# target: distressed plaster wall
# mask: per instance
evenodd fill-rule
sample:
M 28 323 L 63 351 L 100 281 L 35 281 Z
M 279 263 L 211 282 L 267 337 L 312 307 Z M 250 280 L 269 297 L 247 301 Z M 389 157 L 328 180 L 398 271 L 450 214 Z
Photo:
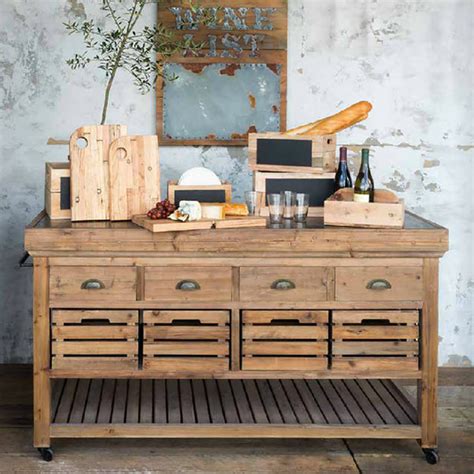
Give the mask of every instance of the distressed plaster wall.
M 473 209 L 472 192 L 473 164 L 472 109 L 473 5 L 470 0 L 289 0 L 288 95 L 288 126 L 294 126 L 331 113 L 363 98 L 375 104 L 370 119 L 339 135 L 339 143 L 349 144 L 354 152 L 362 145 L 371 145 L 374 180 L 397 192 L 412 210 L 449 228 L 451 249 L 440 264 L 440 365 L 471 366 L 474 356 L 472 335 L 473 291 Z M 76 73 L 68 69 L 64 62 L 80 45 L 75 38 L 66 35 L 61 22 L 74 18 L 95 17 L 98 12 L 98 0 L 1 0 L 0 5 L 0 301 L 0 362 L 25 362 L 31 360 L 31 270 L 17 268 L 16 263 L 22 251 L 23 228 L 43 206 L 44 162 L 66 160 L 67 147 L 45 145 L 48 137 L 65 138 L 79 125 L 98 122 L 103 91 L 101 74 L 94 69 Z M 204 165 L 233 182 L 236 200 L 251 186 L 251 177 L 247 168 L 246 149 L 232 148 L 190 147 L 161 149 L 163 185 L 191 166 Z M 109 120 L 128 124 L 131 133 L 154 133 L 154 95 L 140 96 L 126 76 L 120 75 L 113 91 Z M 155 21 L 155 7 L 146 10 L 147 21 Z M 352 167 L 359 165 L 353 154 Z

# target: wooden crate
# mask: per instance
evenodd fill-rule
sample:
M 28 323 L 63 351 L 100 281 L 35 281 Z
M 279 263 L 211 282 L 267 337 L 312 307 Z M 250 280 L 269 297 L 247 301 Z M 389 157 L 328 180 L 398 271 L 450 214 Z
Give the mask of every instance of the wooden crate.
M 228 181 L 220 185 L 206 186 L 182 186 L 177 184 L 177 181 L 168 181 L 168 198 L 171 203 L 179 205 L 180 200 L 190 200 L 213 203 L 218 203 L 231 202 L 232 198 L 232 185 Z
M 398 199 L 396 195 L 386 190 L 375 190 L 374 197 L 374 202 L 369 203 L 357 202 L 353 202 L 353 189 L 345 188 L 338 191 L 328 198 L 324 203 L 324 225 L 370 228 L 402 228 L 404 224 L 405 208 L 403 200 Z
M 334 193 L 334 173 L 311 174 L 312 173 L 294 173 L 254 172 L 254 190 L 261 193 L 261 200 L 258 207 L 259 216 L 268 216 L 269 214 L 266 198 L 267 194 L 285 191 L 303 192 L 310 194 L 310 206 L 308 216 L 323 216 L 323 205 L 326 199 Z
M 291 310 L 279 311 L 250 311 L 243 311 L 242 322 L 242 370 L 327 370 L 328 344 L 328 311 L 295 311 Z
M 249 135 L 249 168 L 255 171 L 292 172 L 313 173 L 317 174 L 336 171 L 336 135 L 302 135 L 292 136 L 276 132 L 268 132 L 266 133 L 255 133 Z
M 51 220 L 60 219 L 71 219 L 70 179 L 70 164 L 67 162 L 47 162 L 45 168 L 45 210 Z
M 138 311 L 108 310 L 53 310 L 52 315 L 52 325 L 51 330 L 52 342 L 51 349 L 53 369 L 92 370 L 96 369 L 107 370 L 138 369 Z
M 419 367 L 419 311 L 333 311 L 332 338 L 332 368 L 343 370 L 394 370 L 417 371 Z
M 215 371 L 229 371 L 230 335 L 229 311 L 160 310 L 144 312 L 143 368 L 159 371 L 176 373 L 190 371 L 194 373 L 209 373 Z

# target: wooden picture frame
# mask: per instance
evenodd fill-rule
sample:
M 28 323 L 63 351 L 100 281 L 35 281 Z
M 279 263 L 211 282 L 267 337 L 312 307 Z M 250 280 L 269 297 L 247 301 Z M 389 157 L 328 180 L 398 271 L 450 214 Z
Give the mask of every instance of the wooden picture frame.
M 249 135 L 248 144 L 249 148 L 248 152 L 249 168 L 255 171 L 259 171 L 309 173 L 317 174 L 335 172 L 337 167 L 336 152 L 336 134 L 326 135 L 300 135 L 296 136 L 283 134 L 283 133 L 268 132 L 266 133 L 253 133 Z M 296 145 L 293 153 L 290 147 L 286 147 L 288 151 L 285 164 L 280 163 L 276 152 L 271 156 L 267 156 L 265 163 L 259 163 L 259 141 L 271 143 L 273 140 L 280 150 L 283 148 L 278 145 L 285 143 L 289 144 L 292 140 L 297 144 L 300 142 L 306 143 L 311 142 L 310 156 L 306 166 L 301 166 L 290 164 L 292 160 L 296 160 L 298 152 Z M 270 146 L 267 150 L 271 150 Z

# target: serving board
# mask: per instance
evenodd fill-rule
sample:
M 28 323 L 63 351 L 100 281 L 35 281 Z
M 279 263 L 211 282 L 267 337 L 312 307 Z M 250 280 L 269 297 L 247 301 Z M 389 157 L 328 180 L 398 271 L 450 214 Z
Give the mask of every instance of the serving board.
M 112 141 L 119 137 L 127 134 L 127 127 L 123 125 L 94 125 L 80 127 L 71 136 L 69 148 L 71 167 L 71 215 L 72 221 L 83 221 L 108 220 L 110 215 L 109 204 L 109 147 Z M 81 141 L 85 143 L 81 148 Z
M 130 220 L 133 215 L 144 213 L 155 205 L 160 199 L 160 179 L 159 160 L 158 137 L 152 134 L 151 136 L 124 136 L 117 139 L 110 144 L 109 157 L 110 189 L 110 220 L 114 221 L 121 220 Z
M 210 219 L 203 219 L 196 221 L 185 222 L 173 221 L 169 219 L 157 220 L 150 219 L 145 215 L 136 215 L 132 217 L 132 222 L 152 232 L 173 232 L 178 231 L 201 230 L 215 228 L 219 229 L 228 228 L 259 227 L 266 227 L 266 218 L 257 216 L 235 217 L 228 217 L 225 219 L 220 220 Z
M 353 189 L 343 188 L 338 191 L 328 198 L 324 203 L 324 224 L 334 226 L 342 226 L 368 228 L 402 228 L 404 224 L 405 209 L 403 200 L 398 199 L 396 195 L 387 190 L 375 190 L 374 195 L 374 202 L 366 203 L 353 201 Z

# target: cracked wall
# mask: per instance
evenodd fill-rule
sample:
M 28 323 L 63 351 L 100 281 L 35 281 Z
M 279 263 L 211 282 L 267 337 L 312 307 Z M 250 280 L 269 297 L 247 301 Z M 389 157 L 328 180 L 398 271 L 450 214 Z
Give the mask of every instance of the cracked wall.
M 349 146 L 352 171 L 358 166 L 357 153 L 363 145 L 370 146 L 374 179 L 378 184 L 393 190 L 405 200 L 408 208 L 449 228 L 451 248 L 440 263 L 440 365 L 471 366 L 474 359 L 472 332 L 473 294 L 473 208 L 472 191 L 473 171 L 472 102 L 473 79 L 472 68 L 472 3 L 468 0 L 435 1 L 381 0 L 289 0 L 288 89 L 288 126 L 292 127 L 334 112 L 359 100 L 368 99 L 375 105 L 368 120 L 338 135 L 338 142 Z M 103 91 L 101 74 L 95 68 L 73 73 L 64 61 L 81 47 L 80 40 L 67 35 L 62 24 L 69 19 L 93 17 L 98 13 L 98 0 L 1 0 L 0 5 L 0 218 L 0 302 L 0 362 L 26 362 L 31 360 L 31 270 L 17 268 L 16 263 L 22 252 L 23 228 L 43 206 L 44 166 L 45 161 L 65 161 L 68 147 L 46 145 L 47 137 L 66 138 L 78 126 L 99 121 Z M 161 149 L 162 186 L 192 166 L 208 166 L 222 178 L 233 182 L 235 200 L 242 199 L 244 191 L 251 188 L 251 175 L 247 167 L 245 148 L 188 147 Z M 119 75 L 112 94 L 109 120 L 128 124 L 130 133 L 154 134 L 154 95 L 141 96 L 127 77 Z M 154 21 L 155 8 L 151 5 L 144 14 Z

